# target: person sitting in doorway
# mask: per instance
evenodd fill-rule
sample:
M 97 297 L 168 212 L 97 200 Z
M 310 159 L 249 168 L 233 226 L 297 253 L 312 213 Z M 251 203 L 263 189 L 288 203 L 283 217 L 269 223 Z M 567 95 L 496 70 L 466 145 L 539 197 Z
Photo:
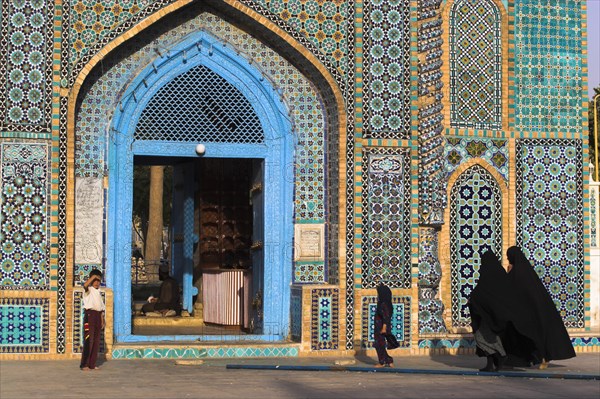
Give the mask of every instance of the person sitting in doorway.
M 162 316 L 166 317 L 177 316 L 181 315 L 181 307 L 179 290 L 179 286 L 177 280 L 170 276 L 167 265 L 161 265 L 159 269 L 159 278 L 162 282 L 161 284 L 158 298 L 150 297 L 148 303 L 144 304 L 141 311 L 145 316 Z

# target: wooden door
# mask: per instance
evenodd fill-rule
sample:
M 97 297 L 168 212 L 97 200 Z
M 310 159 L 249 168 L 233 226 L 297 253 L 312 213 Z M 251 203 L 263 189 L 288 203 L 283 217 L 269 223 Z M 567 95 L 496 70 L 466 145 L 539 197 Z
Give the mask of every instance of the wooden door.
M 201 160 L 198 167 L 199 181 L 198 202 L 199 206 L 200 268 L 205 269 L 234 268 L 248 269 L 251 265 L 250 250 L 252 231 L 252 210 L 249 197 L 252 166 L 252 159 L 230 159 L 207 158 Z

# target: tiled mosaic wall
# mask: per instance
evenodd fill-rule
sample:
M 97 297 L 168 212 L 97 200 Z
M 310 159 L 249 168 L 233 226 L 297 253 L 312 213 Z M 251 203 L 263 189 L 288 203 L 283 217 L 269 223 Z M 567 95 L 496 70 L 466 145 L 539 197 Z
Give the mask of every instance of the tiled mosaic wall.
M 384 282 L 391 288 L 409 288 L 411 284 L 411 185 L 410 149 L 368 149 L 363 156 L 363 216 L 362 223 L 364 230 L 362 248 L 363 256 L 361 278 L 363 288 L 375 288 L 380 282 Z
M 549 140 L 523 139 L 516 142 L 516 191 L 517 241 L 547 288 L 563 318 L 567 328 L 581 328 L 585 326 L 584 243 L 583 196 L 583 161 L 581 140 Z
M 475 138 L 465 137 L 456 137 L 446 136 L 446 144 L 444 150 L 445 166 L 448 176 L 452 174 L 461 164 L 473 158 L 481 158 L 487 161 L 501 175 L 508 181 L 509 156 L 508 151 L 508 139 L 502 139 Z
M 598 186 L 590 186 L 590 199 L 589 206 L 590 214 L 589 218 L 590 224 L 590 242 L 592 247 L 596 247 L 600 246 L 598 240 L 598 221 L 597 206 L 599 199 L 599 191 Z
M 480 256 L 488 250 L 492 250 L 498 258 L 502 260 L 502 193 L 498 184 L 492 175 L 479 165 L 474 165 L 461 174 L 455 182 L 451 190 L 450 207 L 451 312 L 452 322 L 453 327 L 468 327 L 470 323 L 467 301 L 479 277 Z
M 500 129 L 502 112 L 502 61 L 501 24 L 500 12 L 493 0 L 457 0 L 452 5 L 449 24 L 450 28 L 450 111 L 451 119 L 449 124 L 453 127 L 467 127 Z
M 321 61 L 342 90 L 349 108 L 364 94 L 364 109 L 348 110 L 347 169 L 345 303 L 340 304 L 337 287 L 318 294 L 331 300 L 332 309 L 313 301 L 311 332 L 311 348 L 337 349 L 339 306 L 346 306 L 346 349 L 353 346 L 355 272 L 358 281 L 369 281 L 369 261 L 363 271 L 355 269 L 355 239 L 366 240 L 364 256 L 381 246 L 367 240 L 377 238 L 377 231 L 353 224 L 356 214 L 360 220 L 364 208 L 354 206 L 354 174 L 364 170 L 363 158 L 354 156 L 355 141 L 364 138 L 408 138 L 415 121 L 410 119 L 410 33 L 418 29 L 417 50 L 419 55 L 418 88 L 420 98 L 432 97 L 433 103 L 419 107 L 419 207 L 427 206 L 431 216 L 444 209 L 444 179 L 469 158 L 484 158 L 508 181 L 508 140 L 477 137 L 440 139 L 444 121 L 441 116 L 441 0 L 396 1 L 243 0 L 239 1 L 271 20 Z M 52 108 L 52 60 L 55 35 L 61 35 L 61 88 L 69 89 L 84 66 L 104 45 L 159 10 L 173 4 L 175 0 L 63 0 L 61 6 L 63 27 L 54 31 L 55 2 L 44 0 L 1 0 L 0 39 L 0 137 L 50 138 L 50 128 L 57 130 L 51 147 L 46 145 L 44 162 L 33 162 L 46 176 L 39 195 L 28 198 L 26 189 L 6 192 L 5 187 L 18 187 L 23 179 L 5 178 L 5 170 L 24 168 L 29 162 L 4 158 L 4 146 L 18 144 L 32 149 L 43 144 L 2 142 L 2 274 L 1 289 L 49 289 L 49 214 L 56 214 L 58 254 L 54 270 L 58 295 L 56 316 L 57 353 L 65 353 L 66 300 L 66 113 L 68 97 L 61 98 L 57 107 Z M 514 57 L 514 89 L 509 116 L 498 114 L 500 82 L 497 60 L 485 63 L 478 85 L 456 86 L 452 103 L 455 126 L 496 127 L 502 118 L 512 117 L 510 126 L 516 133 L 536 131 L 582 132 L 583 118 L 584 57 L 581 38 L 583 1 L 525 0 L 509 4 L 504 0 L 503 6 L 515 15 L 509 15 L 511 39 L 510 57 Z M 516 141 L 517 238 L 546 281 L 568 327 L 585 327 L 582 142 L 574 141 Z M 161 47 L 174 42 L 193 30 L 203 28 L 231 43 L 258 64 L 281 89 L 291 109 L 294 128 L 304 152 L 297 152 L 296 221 L 325 222 L 325 185 L 310 186 L 314 181 L 325 182 L 325 127 L 323 106 L 316 92 L 296 69 L 266 46 L 214 17 L 189 21 L 160 39 Z M 105 73 L 83 101 L 76 134 L 77 176 L 105 177 L 105 132 L 93 125 L 106 127 L 115 102 L 113 97 L 136 65 L 149 58 L 154 46 L 148 46 Z M 472 35 L 452 60 L 455 73 L 473 63 L 489 61 L 498 53 L 498 18 L 491 0 L 454 2 L 471 5 L 450 25 L 454 35 Z M 35 345 L 7 346 L 8 335 L 1 335 L 2 353 L 35 353 L 48 351 L 48 299 L 12 299 L 1 304 L 3 328 L 21 305 L 32 322 L 22 328 L 40 328 L 28 336 L 11 331 L 12 342 L 29 339 Z M 116 357 L 225 356 L 261 356 L 298 355 L 296 347 L 284 349 L 239 348 L 220 352 L 131 350 L 116 353 Z M 325 264 L 296 264 L 294 282 L 323 282 L 328 271 Z M 471 340 L 419 340 L 419 348 L 474 347 Z M 470 284 L 459 278 L 452 283 L 456 292 L 467 293 Z M 81 262 L 75 265 L 75 285 L 90 266 Z M 56 194 L 52 194 L 48 184 L 50 172 L 60 180 Z M 577 346 L 598 346 L 597 338 L 581 338 Z M 4 206 L 15 192 L 15 204 L 23 200 L 21 210 Z M 420 325 L 427 325 L 427 307 L 420 307 Z M 546 166 L 543 174 L 528 164 L 537 160 Z M 48 170 L 51 151 L 59 170 Z M 44 234 L 26 234 L 35 223 Z M 21 234 L 10 241 L 4 239 L 17 228 Z M 484 44 L 489 51 L 475 50 L 472 44 Z M 134 37 L 126 45 L 134 47 L 142 42 Z M 480 21 L 475 30 L 463 21 Z M 439 217 L 425 222 L 443 223 Z M 409 244 L 404 255 L 415 251 Z M 390 254 L 384 250 L 378 256 L 385 258 Z M 36 210 L 29 223 L 26 215 Z M 444 149 L 443 161 L 436 151 Z M 506 43 L 503 31 L 500 44 Z
M 330 288 L 326 289 L 316 289 L 311 292 L 311 323 L 310 327 L 311 335 L 311 350 L 333 350 L 338 349 L 339 339 L 339 291 L 335 288 Z
M 443 54 L 442 45 L 444 41 L 442 23 L 442 0 L 418 0 L 417 5 L 417 75 L 418 96 L 412 106 L 418 108 L 417 124 L 412 124 L 418 126 L 418 150 L 419 154 L 418 171 L 418 188 L 419 192 L 418 205 L 419 224 L 431 226 L 440 226 L 444 224 L 443 215 L 447 203 L 446 192 L 447 181 L 443 168 L 443 159 L 440 155 L 443 151 L 443 134 L 445 121 L 442 112 L 444 107 L 443 102 Z
M 320 0 L 242 0 L 242 2 L 268 16 L 280 26 L 287 27 L 286 30 L 294 32 L 307 39 L 328 62 L 342 73 L 346 73 L 349 66 L 347 56 L 347 38 L 345 34 L 348 28 L 348 10 L 352 2 L 337 0 L 330 1 Z
M 411 26 L 410 22 L 411 2 L 399 0 L 365 0 L 364 5 L 364 34 L 365 42 L 364 65 L 365 87 L 364 106 L 365 110 L 364 137 L 387 138 L 409 138 L 411 131 Z
M 396 336 L 401 348 L 409 348 L 411 345 L 411 297 L 401 297 L 393 296 L 392 299 L 393 308 L 391 329 L 391 333 Z M 377 296 L 366 296 L 362 298 L 362 337 L 361 344 L 362 348 L 372 348 L 374 341 L 374 321 L 377 305 Z
M 64 28 L 66 34 L 62 39 L 68 42 L 68 46 L 64 46 L 63 52 L 62 77 L 61 86 L 66 87 L 72 85 L 76 75 L 97 52 L 109 42 L 149 15 L 174 2 L 176 0 L 113 0 L 109 1 L 93 0 L 63 0 Z
M 0 145 L 1 199 L 0 240 L 1 244 L 0 285 L 2 289 L 20 290 L 49 289 L 50 280 L 49 257 L 48 206 L 49 184 L 49 149 L 47 144 L 3 141 Z
M 49 0 L 1 0 L 0 35 L 0 53 L 2 57 L 0 64 L 0 131 L 43 133 L 49 133 L 51 128 L 52 60 L 54 29 L 54 2 Z
M 49 299 L 19 298 L 0 298 L 0 353 L 47 353 L 49 350 L 49 328 L 50 324 L 49 313 Z
M 582 17 L 583 1 L 561 0 L 520 0 L 514 2 L 515 78 L 514 97 L 515 131 L 568 131 L 583 132 L 584 123 L 582 102 L 585 97 L 583 92 L 584 84 L 584 59 L 582 41 L 582 25 L 585 21 Z
M 298 0 L 241 0 L 240 2 L 268 18 L 293 37 L 320 59 L 342 87 L 346 86 L 345 75 L 348 64 L 348 12 L 352 3 L 338 0 L 330 1 Z M 69 33 L 63 40 L 68 39 L 69 45 L 63 50 L 62 85 L 66 87 L 72 84 L 76 76 L 93 55 L 108 43 L 147 17 L 174 3 L 174 0 L 64 0 L 63 4 L 65 28 Z

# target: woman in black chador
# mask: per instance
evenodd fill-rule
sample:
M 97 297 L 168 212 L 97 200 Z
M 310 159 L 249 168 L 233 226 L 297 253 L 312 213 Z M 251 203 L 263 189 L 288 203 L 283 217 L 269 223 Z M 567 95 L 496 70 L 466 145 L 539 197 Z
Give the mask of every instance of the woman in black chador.
M 546 368 L 549 361 L 572 358 L 576 355 L 561 317 L 551 297 L 532 266 L 519 247 L 513 246 L 508 249 L 507 256 L 510 264 L 508 276 L 511 284 L 515 290 L 515 294 L 519 296 L 523 306 L 529 307 L 533 316 L 530 322 L 530 328 L 535 331 L 535 340 L 537 344 L 538 356 L 536 363 L 541 362 L 540 369 Z
M 488 250 L 482 255 L 478 282 L 471 294 L 468 303 L 476 346 L 476 352 L 479 356 L 487 358 L 487 365 L 479 371 L 498 371 L 502 368 L 507 355 L 511 355 L 511 361 L 531 362 L 536 349 L 533 338 L 533 333 L 528 324 L 528 310 L 521 305 L 513 292 L 508 276 L 495 254 Z
M 393 309 L 392 306 L 392 293 L 389 287 L 383 284 L 379 284 L 377 287 L 378 300 L 377 304 L 376 313 L 374 317 L 374 344 L 377 354 L 379 363 L 374 367 L 394 367 L 393 362 L 393 358 L 387 353 L 386 346 L 387 344 L 385 335 L 391 333 L 391 321 Z

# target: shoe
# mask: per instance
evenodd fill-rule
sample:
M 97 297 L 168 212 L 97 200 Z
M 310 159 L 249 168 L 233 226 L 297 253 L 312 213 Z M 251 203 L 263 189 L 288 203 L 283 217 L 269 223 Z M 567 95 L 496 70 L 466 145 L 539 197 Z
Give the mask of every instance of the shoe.
M 176 311 L 174 310 L 168 310 L 164 315 L 164 317 L 171 317 L 176 316 Z
M 549 361 L 547 361 L 544 359 L 543 359 L 541 364 L 540 362 L 539 369 L 542 370 L 543 370 L 547 368 L 549 364 Z
M 508 356 L 501 356 L 497 353 L 493 355 L 493 362 L 495 370 L 495 371 L 499 371 L 503 369 L 505 361 L 506 361 L 507 357 Z
M 487 357 L 487 363 L 485 367 L 480 369 L 479 370 L 479 371 L 486 372 L 491 372 L 495 371 L 494 362 L 493 356 L 489 355 Z

